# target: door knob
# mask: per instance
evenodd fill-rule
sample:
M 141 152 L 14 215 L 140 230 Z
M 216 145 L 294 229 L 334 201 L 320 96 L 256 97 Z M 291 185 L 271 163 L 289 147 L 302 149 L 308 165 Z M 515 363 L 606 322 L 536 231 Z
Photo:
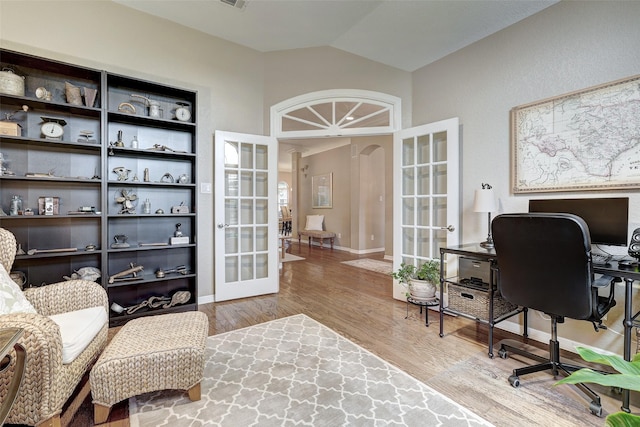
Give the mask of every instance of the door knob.
M 453 225 L 449 225 L 445 227 L 440 227 L 438 228 L 442 230 L 446 230 L 450 232 L 451 232 L 455 231 L 455 227 Z
M 220 229 L 224 228 L 229 226 L 229 224 L 226 224 L 220 223 L 216 226 Z

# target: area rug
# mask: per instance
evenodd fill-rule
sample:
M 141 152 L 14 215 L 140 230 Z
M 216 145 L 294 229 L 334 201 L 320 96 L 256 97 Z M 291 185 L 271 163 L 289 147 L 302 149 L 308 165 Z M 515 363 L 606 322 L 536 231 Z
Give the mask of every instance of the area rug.
M 365 258 L 366 259 L 360 259 L 349 261 L 344 261 L 341 263 L 355 267 L 377 272 L 385 274 L 391 274 L 393 265 L 389 262 L 384 261 Z
M 186 392 L 168 391 L 149 393 L 130 399 L 130 422 L 132 427 L 170 426 L 175 427 L 198 426 L 314 426 L 491 426 L 491 424 L 453 401 L 309 317 L 301 314 L 213 336 L 207 338 L 205 375 L 202 385 L 202 400 L 194 402 L 189 401 Z
M 285 255 L 284 259 L 281 259 L 281 262 L 288 262 L 304 260 L 305 258 L 290 254 L 291 253 L 285 253 Z

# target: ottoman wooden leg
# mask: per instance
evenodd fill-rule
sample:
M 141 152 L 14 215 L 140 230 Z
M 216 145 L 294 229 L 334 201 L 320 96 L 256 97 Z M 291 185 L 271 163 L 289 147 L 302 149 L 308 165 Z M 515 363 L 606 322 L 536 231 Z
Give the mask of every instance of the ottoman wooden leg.
M 191 401 L 197 401 L 201 399 L 201 384 L 199 383 L 192 387 L 188 390 L 188 394 Z
M 110 406 L 105 406 L 98 404 L 94 404 L 94 423 L 97 424 L 101 424 L 107 421 L 111 408 Z

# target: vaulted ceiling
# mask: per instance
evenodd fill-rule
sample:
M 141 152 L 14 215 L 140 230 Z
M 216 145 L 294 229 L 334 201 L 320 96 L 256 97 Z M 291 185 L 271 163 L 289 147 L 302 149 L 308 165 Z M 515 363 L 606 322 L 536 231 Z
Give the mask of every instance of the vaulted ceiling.
M 391 66 L 411 72 L 528 17 L 557 2 L 558 0 L 176 0 L 112 0 L 118 3 L 144 12 L 262 52 L 312 47 L 329 46 Z M 245 6 L 240 8 L 225 3 L 236 2 Z
M 166 20 L 174 22 L 261 52 L 266 52 L 302 48 L 330 46 L 405 71 L 412 72 L 551 6 L 560 0 L 111 0 L 117 3 Z M 299 151 L 307 155 L 349 143 L 339 138 L 292 139 L 280 144 L 279 170 L 290 169 L 289 151 Z M 234 7 L 226 3 L 237 3 Z

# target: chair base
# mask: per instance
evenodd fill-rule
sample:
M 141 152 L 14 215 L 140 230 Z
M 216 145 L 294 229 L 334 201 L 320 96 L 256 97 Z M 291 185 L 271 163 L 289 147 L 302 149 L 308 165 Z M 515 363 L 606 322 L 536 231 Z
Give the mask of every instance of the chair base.
M 561 375 L 565 377 L 578 370 L 584 367 L 561 362 L 559 354 L 560 352 L 558 341 L 550 340 L 549 347 L 550 357 L 546 358 L 511 345 L 502 343 L 498 354 L 502 359 L 506 359 L 509 353 L 517 354 L 539 362 L 538 364 L 527 366 L 520 368 L 514 369 L 512 374 L 508 379 L 509 383 L 515 388 L 520 387 L 520 376 L 538 372 L 550 370 L 554 377 Z M 593 390 L 583 383 L 578 383 L 574 385 L 585 395 L 586 399 L 590 401 L 589 405 L 589 409 L 592 414 L 601 417 L 602 411 L 601 399 Z

